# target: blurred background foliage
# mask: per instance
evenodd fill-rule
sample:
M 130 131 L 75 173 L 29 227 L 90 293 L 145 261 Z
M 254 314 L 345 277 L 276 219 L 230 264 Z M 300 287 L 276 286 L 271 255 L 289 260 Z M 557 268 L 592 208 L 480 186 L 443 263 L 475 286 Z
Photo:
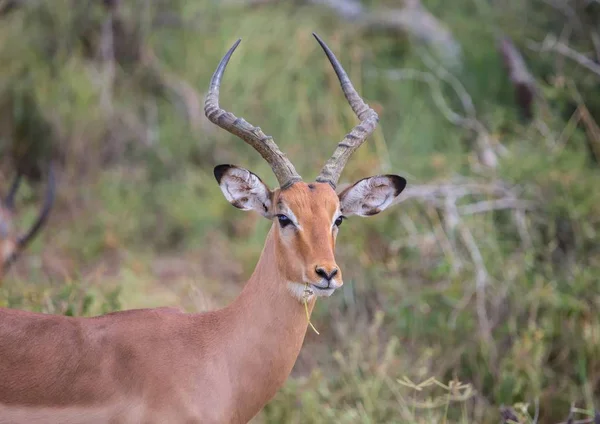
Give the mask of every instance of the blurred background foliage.
M 384 171 L 404 175 L 410 183 L 400 204 L 376 218 L 347 221 L 339 235 L 338 254 L 346 279 L 343 291 L 317 305 L 313 321 L 322 335 L 309 333 L 289 383 L 255 421 L 269 423 L 499 422 L 559 422 L 570 416 L 590 422 L 600 394 L 600 242 L 600 127 L 600 2 L 592 0 L 406 0 L 322 1 L 56 0 L 52 1 L 4 0 L 0 2 L 0 174 L 3 191 L 18 168 L 29 178 L 19 194 L 19 225 L 24 228 L 35 217 L 49 160 L 59 163 L 59 195 L 49 225 L 11 271 L 0 288 L 1 306 L 74 315 L 91 315 L 125 308 L 180 305 L 193 312 L 220 307 L 233 299 L 256 264 L 269 223 L 252 214 L 241 213 L 224 201 L 211 173 L 215 164 L 234 163 L 252 169 L 273 187 L 275 179 L 257 153 L 240 140 L 210 124 L 203 115 L 204 92 L 218 61 L 238 36 L 243 39 L 225 74 L 221 95 L 223 106 L 272 134 L 305 178 L 314 177 L 336 144 L 356 122 L 327 60 L 310 33 L 318 32 L 338 56 L 360 92 L 381 117 L 379 129 L 350 162 L 342 178 L 348 182 Z

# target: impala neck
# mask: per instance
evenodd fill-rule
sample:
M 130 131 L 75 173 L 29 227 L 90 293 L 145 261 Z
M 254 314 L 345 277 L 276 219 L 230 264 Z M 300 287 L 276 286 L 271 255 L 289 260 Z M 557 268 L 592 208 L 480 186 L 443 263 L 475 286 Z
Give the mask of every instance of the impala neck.
M 275 237 L 277 232 L 271 227 L 262 253 L 255 270 L 241 293 L 227 309 L 231 325 L 226 336 L 230 344 L 228 365 L 231 371 L 234 395 L 236 399 L 236 410 L 239 406 L 240 417 L 250 419 L 267 401 L 271 399 L 289 376 L 303 343 L 308 323 L 304 306 L 293 297 L 287 286 L 287 282 L 281 276 L 280 267 L 285 265 L 285 260 L 277 256 Z M 308 301 L 309 314 L 313 310 L 315 299 Z

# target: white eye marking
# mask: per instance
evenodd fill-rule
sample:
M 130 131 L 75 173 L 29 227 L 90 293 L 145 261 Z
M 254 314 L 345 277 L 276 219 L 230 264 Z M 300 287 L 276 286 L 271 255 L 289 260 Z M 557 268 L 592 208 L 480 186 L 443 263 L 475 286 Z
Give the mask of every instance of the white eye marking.
M 279 213 L 288 217 L 292 223 L 297 229 L 301 229 L 301 227 L 299 224 L 298 220 L 294 214 L 289 207 L 282 203 L 278 204 L 279 209 Z
M 341 216 L 342 218 L 342 214 L 339 208 L 338 208 L 333 216 L 333 220 L 331 226 L 333 228 L 339 227 L 338 226 L 337 224 L 336 226 L 336 222 Z

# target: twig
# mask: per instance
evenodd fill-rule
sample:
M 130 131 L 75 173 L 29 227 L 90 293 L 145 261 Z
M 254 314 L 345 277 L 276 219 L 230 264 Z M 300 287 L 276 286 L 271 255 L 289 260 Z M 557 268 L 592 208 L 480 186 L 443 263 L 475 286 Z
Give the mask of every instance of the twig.
M 431 89 L 430 93 L 434 102 L 446 120 L 455 125 L 460 126 L 466 126 L 470 127 L 464 117 L 452 110 L 448 105 L 443 95 L 440 83 L 438 79 L 436 79 L 432 73 L 415 69 L 405 68 L 398 70 L 391 70 L 385 71 L 386 77 L 391 80 L 414 80 L 427 83 Z
M 493 211 L 506 209 L 527 210 L 531 210 L 535 207 L 532 202 L 520 200 L 510 197 L 506 197 L 504 198 L 478 202 L 463 206 L 458 207 L 458 210 L 461 215 L 468 215 Z
M 459 69 L 462 64 L 462 48 L 443 23 L 434 16 L 423 6 L 419 0 L 404 0 L 402 7 L 389 9 L 383 8 L 368 10 L 363 7 L 360 2 L 353 0 L 306 0 L 310 3 L 325 6 L 342 18 L 357 24 L 362 28 L 369 30 L 378 30 L 391 31 L 410 35 L 420 42 L 433 47 L 449 66 Z
M 575 424 L 573 423 L 574 419 L 574 403 L 572 403 L 571 406 L 568 417 L 566 423 L 569 424 Z
M 507 69 L 509 78 L 514 87 L 515 95 L 515 100 L 525 118 L 530 119 L 533 117 L 533 101 L 537 93 L 537 89 L 534 78 L 528 69 L 524 59 L 510 38 L 504 35 L 499 41 L 499 48 L 503 56 L 505 68 Z
M 578 115 L 585 127 L 590 151 L 596 163 L 600 163 L 600 128 L 589 111 L 589 110 L 585 104 L 583 98 L 577 88 L 573 81 L 568 81 L 568 84 L 573 97 L 578 104 Z
M 550 34 L 545 37 L 542 43 L 537 42 L 533 40 L 527 40 L 527 47 L 532 50 L 542 53 L 550 51 L 553 51 L 562 55 L 572 60 L 598 76 L 600 76 L 600 66 L 583 54 L 573 49 L 563 42 L 557 40 L 556 36 Z
M 458 229 L 464 244 L 469 252 L 476 269 L 476 278 L 475 282 L 476 292 L 476 307 L 479 325 L 482 336 L 486 343 L 490 348 L 490 362 L 495 363 L 497 355 L 492 337 L 492 330 L 485 303 L 486 301 L 485 293 L 489 279 L 489 275 L 480 251 L 470 230 L 464 223 L 460 222 Z
M 439 79 L 448 83 L 452 87 L 459 99 L 466 115 L 472 120 L 476 120 L 476 110 L 472 98 L 469 94 L 464 86 L 455 75 L 451 73 L 440 64 L 436 63 L 435 59 L 424 49 L 418 49 L 418 53 L 421 59 L 431 72 L 433 72 Z
M 0 0 L 0 17 L 7 15 L 11 12 L 22 6 L 25 2 L 25 0 Z
M 413 198 L 421 199 L 430 202 L 439 206 L 443 206 L 445 198 L 450 196 L 458 200 L 466 196 L 483 196 L 508 197 L 512 199 L 516 199 L 516 188 L 509 188 L 503 181 L 494 181 L 487 183 L 474 182 L 469 180 L 455 179 L 454 181 L 435 184 L 410 184 L 394 202 L 398 203 Z
M 102 75 L 101 94 L 100 101 L 102 109 L 110 116 L 113 110 L 112 100 L 112 96 L 115 74 L 114 38 L 113 31 L 113 10 L 107 10 L 107 16 L 102 25 L 100 47 L 99 51 L 102 64 Z
M 472 98 L 464 86 L 457 77 L 447 70 L 423 49 L 419 49 L 419 54 L 424 63 L 436 76 L 436 77 L 450 85 L 459 99 L 463 108 L 466 117 L 462 117 L 462 126 L 473 131 L 477 134 L 476 141 L 480 162 L 486 166 L 494 169 L 497 165 L 497 157 L 496 153 L 500 153 L 500 145 L 492 146 L 489 132 L 483 123 L 478 120 L 476 110 Z
M 420 56 L 425 65 L 429 68 L 430 72 L 413 69 L 391 70 L 384 72 L 388 78 L 397 80 L 410 79 L 427 83 L 431 90 L 432 99 L 444 117 L 451 123 L 476 133 L 477 156 L 482 164 L 491 168 L 497 168 L 497 154 L 490 141 L 489 131 L 485 127 L 477 118 L 472 99 L 462 83 L 446 69 L 435 61 L 427 52 L 421 49 Z M 456 112 L 449 107 L 442 92 L 441 81 L 445 82 L 452 87 L 460 101 L 465 115 Z
M 524 208 L 520 209 L 518 208 L 514 210 L 515 219 L 515 223 L 525 250 L 530 249 L 533 244 L 531 236 L 527 228 L 527 224 L 525 215 Z
M 321 5 L 325 6 L 331 9 L 341 17 L 348 20 L 353 21 L 363 18 L 366 12 L 361 3 L 357 1 L 351 0 L 309 0 L 310 3 Z
M 525 211 L 537 209 L 533 201 L 518 200 L 519 188 L 511 187 L 500 181 L 496 181 L 486 184 L 467 181 L 459 181 L 455 183 L 447 183 L 435 185 L 411 185 L 405 191 L 398 202 L 410 199 L 418 199 L 444 211 L 445 232 L 451 237 L 443 237 L 446 242 L 453 240 L 452 235 L 456 230 L 464 246 L 468 252 L 475 269 L 475 286 L 461 299 L 459 309 L 464 308 L 475 293 L 476 299 L 476 307 L 480 330 L 483 339 L 487 341 L 490 348 L 490 362 L 494 364 L 497 354 L 492 343 L 492 322 L 489 317 L 486 304 L 486 289 L 489 283 L 490 277 L 480 250 L 472 233 L 464 221 L 464 216 L 489 212 L 495 210 L 513 210 L 515 214 L 515 220 L 521 239 L 525 248 L 531 246 L 531 237 L 527 229 Z M 468 196 L 492 196 L 498 198 L 478 201 L 468 204 L 459 206 L 458 202 L 463 198 Z M 454 246 L 451 250 L 453 254 L 449 258 L 460 267 L 460 261 L 454 253 L 458 249 Z M 449 321 L 455 321 L 457 313 Z M 437 235 L 438 241 L 443 240 Z M 444 253 L 448 255 L 445 248 Z

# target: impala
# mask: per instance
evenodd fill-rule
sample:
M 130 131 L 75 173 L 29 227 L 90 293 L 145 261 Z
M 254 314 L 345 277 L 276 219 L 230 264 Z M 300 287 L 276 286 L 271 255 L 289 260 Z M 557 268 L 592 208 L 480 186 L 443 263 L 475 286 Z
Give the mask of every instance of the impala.
M 52 166 L 49 167 L 47 187 L 45 197 L 40 213 L 27 233 L 23 235 L 18 235 L 13 224 L 14 212 L 14 204 L 15 196 L 22 180 L 22 175 L 19 171 L 12 183 L 8 193 L 4 200 L 0 200 L 0 282 L 10 266 L 27 245 L 34 239 L 46 222 L 49 216 L 54 201 L 55 189 L 55 183 Z
M 255 211 L 273 222 L 257 265 L 239 296 L 229 305 L 219 310 L 201 313 L 187 313 L 167 308 L 122 311 L 91 318 L 55 316 L 5 309 L 0 312 L 0 423 L 245 423 L 257 414 L 272 398 L 287 379 L 301 349 L 308 324 L 305 305 L 311 313 L 317 297 L 330 295 L 342 285 L 342 274 L 334 258 L 334 244 L 344 217 L 376 215 L 390 205 L 407 184 L 403 178 L 393 175 L 375 176 L 363 179 L 337 194 L 335 188 L 343 168 L 350 156 L 374 129 L 379 117 L 358 95 L 342 67 L 328 47 L 315 35 L 333 66 L 348 102 L 361 121 L 339 144 L 314 182 L 305 183 L 275 143 L 259 129 L 219 107 L 219 89 L 224 70 L 240 39 L 223 57 L 212 78 L 205 104 L 205 112 L 209 120 L 253 146 L 270 165 L 279 183 L 279 188 L 271 190 L 251 171 L 232 165 L 218 165 L 213 172 L 226 199 L 238 209 Z

